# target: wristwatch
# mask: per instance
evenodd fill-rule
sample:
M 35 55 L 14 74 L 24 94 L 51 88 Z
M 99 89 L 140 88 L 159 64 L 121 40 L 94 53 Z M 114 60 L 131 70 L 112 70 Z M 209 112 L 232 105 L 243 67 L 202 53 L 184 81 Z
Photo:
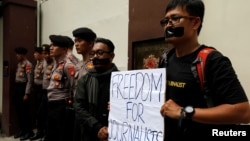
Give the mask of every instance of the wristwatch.
M 185 114 L 185 118 L 188 119 L 192 119 L 192 117 L 194 114 L 195 113 L 195 109 L 191 106 L 186 106 L 184 109 Z

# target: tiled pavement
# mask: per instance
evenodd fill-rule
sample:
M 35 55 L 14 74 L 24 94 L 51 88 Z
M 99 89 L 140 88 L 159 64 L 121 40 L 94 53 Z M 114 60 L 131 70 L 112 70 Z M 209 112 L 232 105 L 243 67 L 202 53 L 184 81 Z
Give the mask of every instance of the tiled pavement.
M 20 139 L 19 138 L 15 139 L 14 136 L 7 136 L 3 134 L 2 133 L 0 129 L 0 141 L 20 141 Z M 28 139 L 26 140 L 24 141 L 31 141 Z M 34 130 L 34 134 L 36 131 L 37 130 Z M 37 140 L 35 141 L 37 141 L 41 140 L 39 139 Z
M 19 138 L 15 139 L 14 138 L 13 136 L 7 137 L 3 135 L 0 135 L 0 141 L 20 141 L 20 139 Z M 30 141 L 28 138 L 26 141 Z M 40 139 L 36 140 L 36 141 L 40 141 L 38 140 Z
M 14 137 L 13 136 L 7 137 L 3 135 L 0 135 L 0 141 L 20 141 L 20 139 L 14 139 Z
M 0 141 L 20 141 L 20 139 L 19 138 L 15 139 L 14 136 L 6 136 L 0 133 Z M 26 140 L 24 141 L 31 141 L 28 139 Z M 40 139 L 36 140 L 36 141 L 40 141 L 38 140 Z

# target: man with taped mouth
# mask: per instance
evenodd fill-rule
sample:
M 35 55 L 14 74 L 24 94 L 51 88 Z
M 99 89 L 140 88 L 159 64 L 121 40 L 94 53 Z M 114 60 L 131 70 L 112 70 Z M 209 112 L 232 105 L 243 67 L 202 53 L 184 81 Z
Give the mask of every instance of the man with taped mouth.
M 108 141 L 108 124 L 109 102 L 110 87 L 111 73 L 114 71 L 118 71 L 116 65 L 112 62 L 115 55 L 114 52 L 115 47 L 112 42 L 108 39 L 102 38 L 96 38 L 92 51 L 89 54 L 93 64 L 92 63 L 93 67 L 89 67 L 87 74 L 83 76 L 79 79 L 77 83 L 76 94 L 74 98 L 74 108 L 76 113 L 76 117 L 79 121 L 81 125 L 83 131 L 81 136 L 82 140 L 101 141 Z
M 212 136 L 212 129 L 224 129 L 228 130 L 232 128 L 236 129 L 239 124 L 246 124 L 250 122 L 250 107 L 248 98 L 240 82 L 229 58 L 224 55 L 214 47 L 208 46 L 199 42 L 198 37 L 202 27 L 205 9 L 205 6 L 202 0 L 170 0 L 167 4 L 163 19 L 159 22 L 165 32 L 165 39 L 168 44 L 172 45 L 173 48 L 163 54 L 159 66 L 167 69 L 166 97 L 166 101 L 162 106 L 160 112 L 165 120 L 165 124 L 164 141 L 176 141 L 185 139 L 189 140 L 186 138 L 200 140 Z M 210 50 L 208 49 L 214 50 L 208 54 L 206 60 L 199 56 L 205 49 L 206 53 Z M 197 67 L 200 63 L 204 69 L 199 71 L 201 67 Z M 196 72 L 201 72 L 205 75 L 201 75 Z M 222 35 L 221 41 L 224 40 Z

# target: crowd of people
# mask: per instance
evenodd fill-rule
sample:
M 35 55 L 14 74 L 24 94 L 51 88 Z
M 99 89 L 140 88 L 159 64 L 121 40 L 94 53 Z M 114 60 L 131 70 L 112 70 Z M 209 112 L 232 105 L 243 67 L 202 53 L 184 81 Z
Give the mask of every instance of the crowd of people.
M 97 39 L 96 33 L 89 28 L 85 27 L 80 27 L 73 31 L 74 40 L 67 36 L 59 35 L 50 35 L 49 38 L 51 42 L 50 44 L 44 44 L 40 47 L 35 47 L 34 52 L 34 60 L 37 62 L 33 65 L 26 56 L 29 51 L 24 47 L 18 47 L 14 49 L 18 60 L 15 83 L 15 88 L 14 101 L 20 130 L 13 138 L 20 138 L 20 140 L 36 140 L 57 141 L 82 140 L 83 133 L 87 133 L 82 126 L 82 121 L 77 119 L 81 119 L 82 109 L 76 110 L 74 109 L 82 108 L 79 99 L 88 95 L 89 94 L 80 92 L 85 85 L 90 84 L 80 81 L 84 76 L 92 76 L 90 82 L 93 82 L 89 90 L 96 91 L 96 97 L 99 93 L 95 90 L 99 87 L 104 94 L 103 96 L 107 102 L 97 106 L 96 104 L 101 102 L 103 98 L 93 99 L 95 101 L 89 101 L 89 105 L 92 105 L 94 110 L 98 109 L 95 113 L 103 110 L 107 114 L 109 94 L 109 87 L 107 81 L 110 79 L 112 71 L 118 71 L 117 67 L 112 62 L 114 56 L 114 51 L 115 47 L 111 40 L 98 37 Z M 96 125 L 96 131 L 98 134 L 99 129 L 103 127 L 107 130 L 108 114 L 104 117 L 99 115 L 98 119 L 102 120 L 101 124 Z M 75 46 L 77 53 L 83 57 L 80 61 L 72 52 L 73 46 Z M 31 110 L 31 105 L 32 101 L 34 104 L 35 117 L 33 118 Z M 91 134 L 87 134 L 90 140 L 97 139 L 97 136 L 92 136 Z M 35 120 L 36 133 L 34 133 L 32 121 Z M 79 101 L 75 104 L 79 106 L 74 107 L 74 106 L 75 101 Z M 102 136 L 103 129 L 99 132 Z M 98 82 L 100 78 L 103 82 Z M 104 137 L 107 138 L 107 133 Z M 105 109 L 100 109 L 100 107 Z
M 115 55 L 114 51 L 115 47 L 111 40 L 104 38 L 97 37 L 96 33 L 89 28 L 85 27 L 81 27 L 72 31 L 74 40 L 67 36 L 61 35 L 50 35 L 49 38 L 52 43 L 43 45 L 34 49 L 34 58 L 37 64 L 32 64 L 26 56 L 28 50 L 24 47 L 17 47 L 15 50 L 18 62 L 15 80 L 14 104 L 15 104 L 20 130 L 14 137 L 23 140 L 30 139 L 30 140 L 63 141 L 108 141 L 108 126 L 110 81 L 112 72 L 119 71 L 117 67 L 113 62 Z M 199 51 L 207 46 L 199 43 L 198 36 L 202 26 L 205 7 L 202 0 L 170 0 L 166 7 L 165 16 L 160 22 L 165 32 L 165 38 L 167 43 L 173 46 L 172 53 L 167 56 L 167 65 L 159 65 L 167 68 L 166 101 L 159 111 L 165 120 L 165 125 L 164 140 L 179 140 L 184 137 L 193 137 L 205 130 L 200 129 L 209 129 L 212 127 L 224 127 L 228 125 L 234 125 L 250 122 L 250 108 L 247 96 L 243 88 L 240 83 L 229 59 L 217 51 L 212 52 L 208 57 L 206 65 L 207 86 L 214 106 L 209 107 L 202 96 L 202 91 L 193 74 L 190 68 Z M 33 132 L 32 119 L 32 114 L 30 108 L 31 95 L 34 95 L 36 129 L 36 133 Z M 178 83 L 179 82 L 184 83 L 183 87 L 177 87 L 173 85 L 169 85 L 169 81 Z M 74 45 L 77 53 L 83 57 L 79 60 L 72 52 Z M 162 63 L 166 63 L 165 59 Z

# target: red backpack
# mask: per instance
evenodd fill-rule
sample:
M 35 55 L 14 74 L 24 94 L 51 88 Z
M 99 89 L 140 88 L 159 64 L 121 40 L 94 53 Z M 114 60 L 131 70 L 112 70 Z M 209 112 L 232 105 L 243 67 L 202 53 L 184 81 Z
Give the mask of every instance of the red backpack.
M 198 83 L 200 83 L 201 90 L 204 95 L 204 97 L 206 101 L 208 107 L 212 107 L 213 106 L 213 102 L 210 96 L 208 94 L 207 96 L 208 89 L 206 83 L 206 79 L 205 75 L 206 65 L 207 56 L 213 51 L 216 51 L 216 49 L 212 47 L 202 47 L 204 48 L 200 49 L 199 54 L 198 52 L 197 57 L 193 62 L 191 68 L 191 70 L 195 78 L 197 78 Z M 167 67 L 167 55 L 172 52 L 173 49 L 171 49 L 167 51 L 160 57 L 162 58 L 159 64 L 160 64 L 159 67 L 162 68 Z

